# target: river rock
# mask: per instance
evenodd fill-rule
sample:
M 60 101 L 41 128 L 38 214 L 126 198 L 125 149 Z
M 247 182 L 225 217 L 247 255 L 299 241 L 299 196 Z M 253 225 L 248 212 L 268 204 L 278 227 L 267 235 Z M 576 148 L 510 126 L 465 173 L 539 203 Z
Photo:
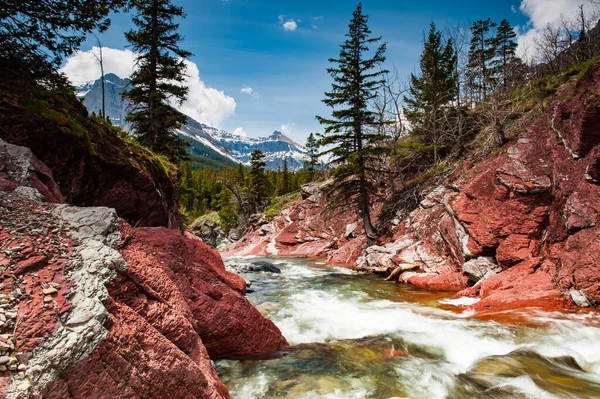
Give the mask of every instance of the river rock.
M 502 271 L 502 270 L 498 265 L 494 263 L 492 258 L 484 257 L 478 257 L 467 262 L 463 265 L 462 270 L 465 275 L 472 281 L 476 283 L 486 279 Z
M 252 262 L 252 263 L 248 268 L 249 271 L 258 272 L 263 272 L 278 273 L 276 274 L 282 273 L 280 269 L 274 265 L 268 262 L 260 261 L 255 261 L 257 262 Z
M 593 306 L 593 305 L 586 296 L 581 290 L 573 290 L 569 292 L 571 298 L 575 304 L 579 307 L 589 307 Z
M 264 303 L 257 305 L 256 308 L 263 316 L 267 316 L 270 313 L 279 309 L 280 309 L 280 305 L 276 303 L 270 302 L 264 302 Z

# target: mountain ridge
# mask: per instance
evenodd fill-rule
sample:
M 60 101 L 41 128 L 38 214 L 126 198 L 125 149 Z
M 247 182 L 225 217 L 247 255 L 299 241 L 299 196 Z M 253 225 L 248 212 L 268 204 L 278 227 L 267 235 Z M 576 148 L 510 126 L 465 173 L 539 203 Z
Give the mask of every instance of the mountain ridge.
M 276 130 L 270 135 L 265 137 L 253 138 L 234 134 L 199 122 L 188 116 L 187 123 L 176 131 L 178 135 L 190 143 L 189 150 L 192 160 L 193 166 L 220 169 L 240 164 L 249 165 L 251 152 L 257 149 L 261 150 L 266 156 L 267 169 L 275 170 L 284 166 L 284 160 L 287 160 L 288 168 L 295 171 L 302 169 L 306 155 L 305 148 L 281 132 Z M 113 73 L 107 73 L 105 77 L 105 88 L 106 110 L 107 115 L 114 124 L 130 131 L 132 127 L 124 121 L 129 103 L 121 98 L 121 93 L 130 83 L 129 79 L 123 79 Z M 101 78 L 78 86 L 75 92 L 76 96 L 80 98 L 89 111 L 98 112 L 102 107 L 102 93 Z

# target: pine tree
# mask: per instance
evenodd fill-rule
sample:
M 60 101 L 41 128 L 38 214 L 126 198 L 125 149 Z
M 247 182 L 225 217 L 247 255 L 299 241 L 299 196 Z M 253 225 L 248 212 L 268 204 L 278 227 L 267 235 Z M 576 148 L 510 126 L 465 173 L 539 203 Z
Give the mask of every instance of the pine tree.
M 166 155 L 174 161 L 187 158 L 185 141 L 177 137 L 173 132 L 186 122 L 186 116 L 172 107 L 169 103 L 175 102 L 181 104 L 187 96 L 188 88 L 181 84 L 185 78 L 185 68 L 184 59 L 190 57 L 191 53 L 180 48 L 178 44 L 182 39 L 177 30 L 179 25 L 173 22 L 175 18 L 184 16 L 182 8 L 171 4 L 171 0 L 131 0 L 131 4 L 137 11 L 137 15 L 132 19 L 138 30 L 130 30 L 125 35 L 134 52 L 139 54 L 136 61 L 138 68 L 131 76 L 131 88 L 122 94 L 133 104 L 132 109 L 126 118 L 134 127 L 138 141 L 152 150 Z
M 14 78 L 21 77 L 20 74 L 25 73 L 35 78 L 57 84 L 66 84 L 65 80 L 60 78 L 57 72 L 63 58 L 78 50 L 88 34 L 95 31 L 104 32 L 110 24 L 109 13 L 121 9 L 125 4 L 126 0 L 105 0 L 101 1 L 73 0 L 40 1 L 36 0 L 3 0 L 0 4 L 0 67 L 7 72 L 12 72 Z
M 278 195 L 284 195 L 290 192 L 290 188 L 291 184 L 290 179 L 290 174 L 288 166 L 287 158 L 283 158 L 283 168 L 280 173 L 281 173 L 281 185 L 279 190 L 278 191 Z
M 318 156 L 319 158 L 318 149 L 318 142 L 315 138 L 313 133 L 310 133 L 307 139 L 306 145 L 308 160 L 306 160 L 304 164 L 304 168 L 309 172 L 310 180 L 314 180 L 315 171 L 318 164 Z
M 497 33 L 494 41 L 495 53 L 495 59 L 493 63 L 495 73 L 499 78 L 505 87 L 510 79 L 510 73 L 511 65 L 514 61 L 516 56 L 516 52 L 518 45 L 516 41 L 516 33 L 507 19 L 503 19 L 500 23 L 497 29 Z
M 434 156 L 434 163 L 439 163 L 439 148 L 442 144 L 443 131 L 442 126 L 444 115 L 452 105 L 457 96 L 457 78 L 455 65 L 457 60 L 457 56 L 454 47 L 453 41 L 449 38 L 444 44 L 441 32 L 437 30 L 435 24 L 431 21 L 430 30 L 420 60 L 420 75 L 411 74 L 408 95 L 403 99 L 407 105 L 404 111 L 406 117 L 412 126 L 415 134 L 419 136 L 424 144 L 433 146 Z
M 265 155 L 261 150 L 257 149 L 251 153 L 250 162 L 249 182 L 248 187 L 252 212 L 256 213 L 262 211 L 268 199 L 268 189 L 269 183 L 266 175 L 265 174 L 265 168 L 267 164 L 265 159 Z
M 375 230 L 370 219 L 370 194 L 377 190 L 369 181 L 368 175 L 369 158 L 375 153 L 382 138 L 377 129 L 368 129 L 376 124 L 376 114 L 369 109 L 370 101 L 375 98 L 376 92 L 383 83 L 383 77 L 388 71 L 377 69 L 385 60 L 386 43 L 381 44 L 370 59 L 366 57 L 370 47 L 380 41 L 381 37 L 370 38 L 371 32 L 367 26 L 368 18 L 362 11 L 362 5 L 360 2 L 353 14 L 345 41 L 341 46 L 339 58 L 328 60 L 337 66 L 326 69 L 334 81 L 331 92 L 325 93 L 324 103 L 333 109 L 331 119 L 317 116 L 317 120 L 326 127 L 319 144 L 328 149 L 322 154 L 332 154 L 332 165 L 339 165 L 334 172 L 335 180 L 329 193 L 335 195 L 330 198 L 330 208 L 346 207 L 349 199 L 357 199 L 357 207 L 362 217 L 366 234 L 371 238 L 375 237 Z
M 472 36 L 469 53 L 469 60 L 468 64 L 470 79 L 474 92 L 479 93 L 475 101 L 482 101 L 489 92 L 493 84 L 493 69 L 490 64 L 496 53 L 495 44 L 495 38 L 490 36 L 490 29 L 497 25 L 489 18 L 486 20 L 478 20 L 473 23 L 471 27 L 471 32 Z

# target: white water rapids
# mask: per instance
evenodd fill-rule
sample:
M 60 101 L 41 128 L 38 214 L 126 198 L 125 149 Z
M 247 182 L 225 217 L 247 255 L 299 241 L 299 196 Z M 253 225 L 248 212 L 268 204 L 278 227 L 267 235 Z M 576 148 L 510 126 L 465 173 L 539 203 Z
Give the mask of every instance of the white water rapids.
M 235 399 L 269 398 L 385 398 L 397 397 L 417 399 L 466 398 L 600 398 L 600 313 L 547 313 L 532 309 L 501 313 L 487 321 L 474 318 L 459 305 L 468 305 L 469 301 L 448 300 L 448 295 L 423 291 L 365 276 L 358 276 L 346 269 L 322 266 L 311 260 L 275 258 L 270 259 L 240 258 L 229 261 L 240 263 L 267 260 L 281 269 L 282 273 L 242 273 L 243 277 L 252 282 L 249 299 L 255 306 L 268 301 L 277 304 L 268 316 L 279 328 L 292 346 L 290 353 L 276 359 L 256 361 L 217 361 L 217 370 Z

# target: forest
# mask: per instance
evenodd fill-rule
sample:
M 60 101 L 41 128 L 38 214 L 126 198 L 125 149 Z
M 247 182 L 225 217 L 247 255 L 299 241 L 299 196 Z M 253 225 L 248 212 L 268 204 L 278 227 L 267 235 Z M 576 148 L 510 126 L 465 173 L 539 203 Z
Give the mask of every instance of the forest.
M 124 35 L 137 57 L 138 68 L 131 77 L 132 85 L 123 95 L 134 105 L 126 118 L 133 126 L 132 134 L 111 126 L 123 140 L 135 142 L 162 159 L 179 186 L 180 218 L 183 226 L 206 214 L 218 212 L 220 226 L 227 231 L 244 226 L 253 214 L 276 211 L 301 185 L 318 180 L 331 182 L 327 187 L 329 217 L 353 204 L 360 213 L 368 236 L 375 238 L 381 227 L 372 223 L 371 206 L 375 199 L 383 199 L 385 206 L 379 221 L 385 222 L 386 215 L 408 212 L 418 203 L 423 186 L 445 176 L 455 162 L 474 154 L 486 155 L 512 138 L 519 129 L 513 122 L 551 95 L 557 84 L 554 77 L 561 73 L 579 74 L 598 53 L 597 15 L 580 6 L 576 14 L 563 16 L 557 24 L 547 26 L 531 51 L 535 56 L 517 53 L 516 31 L 507 20 L 480 19 L 466 25 L 441 27 L 433 20 L 424 36 L 420 60 L 415 72 L 406 78 L 386 68 L 386 38 L 373 35 L 360 2 L 353 14 L 338 56 L 330 59 L 331 66 L 325 72 L 332 77 L 331 90 L 324 94 L 323 103 L 331 108 L 331 116 L 316 116 L 324 131 L 311 133 L 306 144 L 307 156 L 303 170 L 291 171 L 286 166 L 275 171 L 265 169 L 264 154 L 255 150 L 249 164 L 220 171 L 192 170 L 185 143 L 173 133 L 185 122 L 185 116 L 172 105 L 185 100 L 189 90 L 183 84 L 183 61 L 193 54 L 181 47 L 182 38 L 178 31 L 178 19 L 185 17 L 184 10 L 167 0 L 114 0 L 90 3 L 85 1 L 63 2 L 63 7 L 52 7 L 46 2 L 9 0 L 3 5 L 0 54 L 6 77 L 26 76 L 41 83 L 50 91 L 72 90 L 65 76 L 57 71 L 64 57 L 78 49 L 88 35 L 106 31 L 110 25 L 110 12 L 132 12 L 134 27 Z M 109 126 L 111 121 L 93 116 Z

